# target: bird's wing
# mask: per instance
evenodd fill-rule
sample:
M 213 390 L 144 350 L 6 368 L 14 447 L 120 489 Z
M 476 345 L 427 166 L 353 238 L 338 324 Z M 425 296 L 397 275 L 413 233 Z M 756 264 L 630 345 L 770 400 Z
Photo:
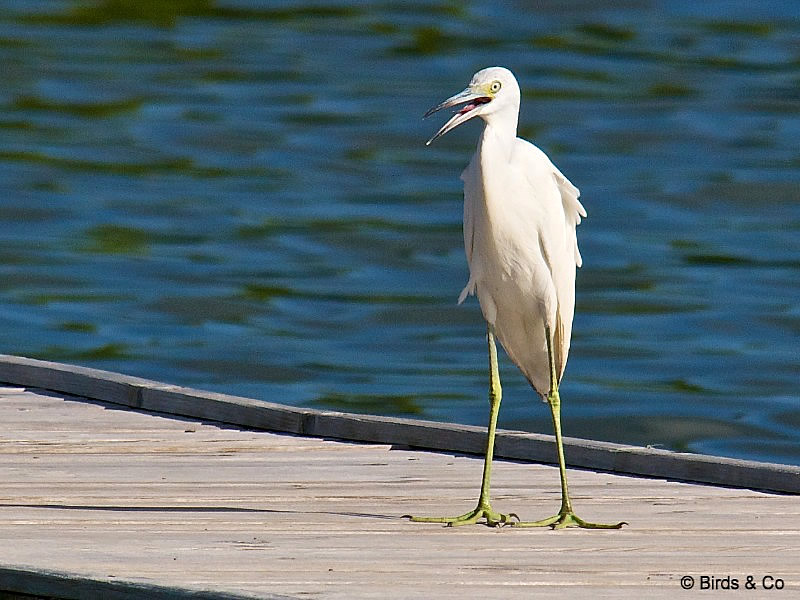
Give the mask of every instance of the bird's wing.
M 578 188 L 571 183 L 556 166 L 551 163 L 554 177 L 560 193 L 566 221 L 567 235 L 573 239 L 575 263 L 579 268 L 582 264 L 582 259 L 578 248 L 577 239 L 575 232 L 576 227 L 580 224 L 581 218 L 587 216 L 586 211 L 579 199 L 580 192 Z
M 580 223 L 582 218 L 587 216 L 586 210 L 579 200 L 580 190 L 571 183 L 551 161 L 553 173 L 561 198 L 565 221 L 565 232 L 567 246 L 572 248 L 575 266 L 579 268 L 582 264 L 582 258 L 579 250 L 576 232 L 576 228 Z M 570 345 L 575 302 L 575 295 L 574 291 L 575 279 L 574 269 L 570 269 L 568 277 L 570 290 L 568 298 L 562 298 L 559 293 L 559 307 L 554 334 L 553 346 L 557 349 L 557 372 L 560 378 L 563 374 Z M 561 282 L 558 287 L 567 286 L 567 282 Z
M 478 209 L 474 205 L 479 197 L 481 187 L 479 179 L 480 175 L 475 154 L 461 175 L 464 185 L 463 231 L 465 251 L 470 271 L 469 281 L 459 296 L 457 303 L 461 304 L 467 296 L 475 294 L 475 285 L 474 270 L 472 266 L 472 259 L 475 229 L 475 216 Z
M 575 269 L 582 261 L 577 244 L 576 227 L 587 213 L 580 201 L 578 188 L 571 183 L 540 149 L 524 140 L 518 139 L 515 149 L 515 159 L 519 159 L 529 184 L 533 202 L 537 203 L 536 210 L 540 213 L 538 231 L 540 246 L 554 287 L 557 304 L 553 334 L 553 347 L 556 370 L 560 378 L 565 367 L 569 350 L 575 301 Z

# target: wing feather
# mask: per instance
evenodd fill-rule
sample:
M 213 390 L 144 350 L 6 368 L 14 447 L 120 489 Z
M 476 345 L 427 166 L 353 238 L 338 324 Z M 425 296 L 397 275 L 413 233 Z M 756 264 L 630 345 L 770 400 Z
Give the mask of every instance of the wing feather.
M 474 205 L 479 197 L 479 171 L 476 158 L 474 155 L 471 161 L 461 174 L 461 179 L 464 184 L 463 231 L 465 251 L 470 272 L 470 276 L 467 284 L 459 295 L 458 304 L 463 303 L 467 296 L 475 294 L 475 270 L 472 263 L 475 229 L 475 216 L 479 208 Z
M 579 189 L 570 182 L 556 166 L 551 164 L 555 180 L 560 192 L 566 221 L 567 235 L 572 237 L 573 241 L 575 261 L 579 268 L 582 264 L 582 258 L 579 250 L 575 233 L 575 229 L 587 215 L 585 208 L 579 200 L 580 193 Z
M 576 227 L 587 214 L 579 199 L 580 191 L 563 174 L 540 149 L 526 141 L 519 139 L 514 154 L 524 158 L 524 166 L 534 197 L 531 201 L 539 203 L 542 214 L 538 232 L 543 257 L 549 270 L 556 297 L 555 318 L 552 325 L 554 360 L 559 379 L 563 375 L 569 351 L 575 302 L 575 268 L 581 266 L 582 260 L 577 244 Z M 548 193 L 548 178 L 551 186 Z

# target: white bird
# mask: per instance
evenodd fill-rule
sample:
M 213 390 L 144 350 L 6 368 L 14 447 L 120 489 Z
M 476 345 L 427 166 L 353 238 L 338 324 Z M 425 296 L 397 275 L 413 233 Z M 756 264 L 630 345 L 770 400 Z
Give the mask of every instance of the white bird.
M 410 517 L 414 521 L 446 523 L 452 525 L 475 523 L 483 517 L 488 525 L 539 526 L 601 528 L 619 528 L 625 523 L 609 524 L 588 523 L 575 515 L 569 497 L 561 431 L 559 385 L 567 361 L 574 312 L 576 267 L 582 265 L 575 231 L 586 211 L 578 199 L 580 193 L 539 148 L 516 136 L 521 92 L 513 73 L 500 66 L 477 71 L 466 89 L 429 110 L 426 117 L 442 109 L 463 105 L 426 144 L 472 118 L 479 117 L 485 122 L 475 153 L 461 177 L 464 183 L 464 241 L 470 276 L 458 302 L 476 293 L 487 325 L 490 371 L 489 391 L 490 411 L 487 446 L 481 492 L 476 509 L 458 517 Z M 492 510 L 489 491 L 495 431 L 501 393 L 494 336 L 541 397 L 550 405 L 555 432 L 562 493 L 562 505 L 557 515 L 540 521 L 523 522 L 514 513 L 504 514 Z

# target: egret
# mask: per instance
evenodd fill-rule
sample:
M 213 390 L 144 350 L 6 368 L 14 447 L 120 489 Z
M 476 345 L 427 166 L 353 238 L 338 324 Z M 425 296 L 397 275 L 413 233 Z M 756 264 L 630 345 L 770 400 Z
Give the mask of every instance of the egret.
M 476 116 L 485 122 L 474 156 L 461 175 L 464 185 L 464 242 L 470 277 L 458 300 L 460 305 L 468 295 L 476 294 L 486 323 L 489 359 L 489 398 L 490 410 L 486 455 L 478 504 L 474 510 L 456 517 L 410 517 L 412 521 L 445 523 L 451 526 L 477 523 L 481 518 L 490 526 L 509 524 L 518 527 L 577 527 L 597 529 L 617 529 L 626 523 L 605 524 L 586 522 L 575 514 L 569 495 L 561 430 L 559 384 L 563 375 L 569 350 L 575 301 L 575 274 L 581 263 L 575 228 L 587 214 L 579 199 L 579 191 L 538 147 L 516 136 L 521 92 L 513 73 L 502 67 L 492 67 L 476 72 L 466 89 L 429 110 L 425 117 L 443 109 L 463 105 L 425 145 Z M 551 410 L 561 483 L 561 508 L 555 516 L 537 521 L 520 521 L 516 514 L 495 512 L 490 504 L 490 480 L 497 418 L 502 394 L 498 370 L 495 337 L 499 340 L 506 352 Z

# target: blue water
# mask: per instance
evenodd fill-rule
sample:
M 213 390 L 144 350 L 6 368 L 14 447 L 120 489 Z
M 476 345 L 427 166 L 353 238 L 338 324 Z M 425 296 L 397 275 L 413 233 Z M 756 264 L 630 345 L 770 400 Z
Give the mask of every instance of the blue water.
M 103 368 L 170 382 L 301 406 L 484 424 L 487 410 L 484 325 L 475 299 L 458 308 L 455 301 L 468 276 L 461 241 L 461 172 L 473 151 L 480 125 L 470 122 L 426 149 L 424 143 L 446 116 L 421 121 L 424 110 L 464 87 L 475 70 L 498 63 L 514 69 L 524 90 L 519 132 L 542 147 L 580 190 L 589 215 L 578 231 L 585 266 L 579 271 L 573 346 L 562 390 L 566 435 L 755 459 L 800 464 L 800 149 L 800 6 L 795 2 L 625 2 L 617 8 L 583 0 L 524 3 L 424 1 L 399 4 L 380 2 L 138 1 L 41 1 L 0 2 L 0 351 Z M 502 427 L 550 433 L 549 413 L 504 355 Z

